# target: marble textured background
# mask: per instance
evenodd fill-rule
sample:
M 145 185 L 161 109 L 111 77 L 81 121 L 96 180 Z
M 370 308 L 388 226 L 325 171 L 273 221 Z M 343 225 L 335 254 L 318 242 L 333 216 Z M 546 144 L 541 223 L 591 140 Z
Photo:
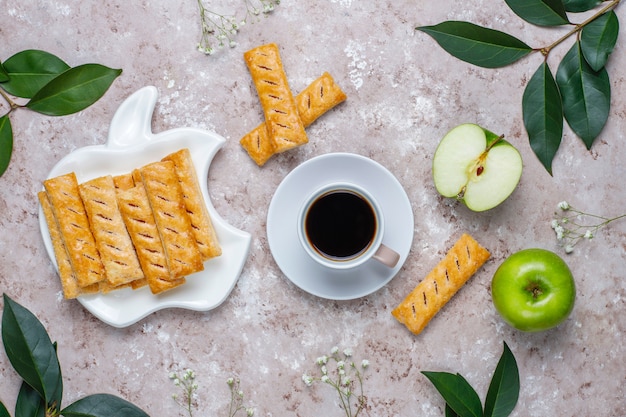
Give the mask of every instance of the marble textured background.
M 549 224 L 558 202 L 565 199 L 588 211 L 614 216 L 625 212 L 625 56 L 622 33 L 609 65 L 613 95 L 610 121 L 590 152 L 567 128 L 554 165 L 554 177 L 549 176 L 532 153 L 522 123 L 521 100 L 524 87 L 541 60 L 536 54 L 508 68 L 488 71 L 455 60 L 414 27 L 452 19 L 469 21 L 509 32 L 534 46 L 543 46 L 561 35 L 561 30 L 537 29 L 518 19 L 502 1 L 429 1 L 283 0 L 270 17 L 244 27 L 237 37 L 238 46 L 208 57 L 194 50 L 200 34 L 196 1 L 139 0 L 135 1 L 0 0 L 1 60 L 30 47 L 50 51 L 74 65 L 95 61 L 125 71 L 96 105 L 78 114 L 56 119 L 18 110 L 11 116 L 16 144 L 10 168 L 0 179 L 0 290 L 35 312 L 58 345 L 65 382 L 65 404 L 95 392 L 109 392 L 133 402 L 154 416 L 184 415 L 169 395 L 176 391 L 168 377 L 170 371 L 189 367 L 197 371 L 198 415 L 226 415 L 229 396 L 226 378 L 237 375 L 258 416 L 343 415 L 329 386 L 305 387 L 300 375 L 315 371 L 314 360 L 335 345 L 354 349 L 355 360 L 370 359 L 365 384 L 369 416 L 409 415 L 443 416 L 443 400 L 419 371 L 436 370 L 462 373 L 483 397 L 505 340 L 517 357 L 521 380 L 520 400 L 512 416 L 626 416 L 625 284 L 626 222 L 613 224 L 565 258 L 575 274 L 579 296 L 571 317 L 557 329 L 537 334 L 520 333 L 503 324 L 491 304 L 490 280 L 498 265 L 511 253 L 530 246 L 560 251 Z M 196 127 L 214 131 L 228 139 L 211 166 L 208 181 L 212 202 L 225 221 L 253 235 L 250 257 L 232 294 L 220 307 L 207 313 L 164 309 L 125 329 L 112 328 L 90 315 L 78 302 L 63 300 L 56 274 L 46 254 L 39 230 L 36 194 L 54 163 L 78 147 L 105 143 L 111 118 L 124 98 L 145 85 L 154 85 L 160 91 L 153 123 L 154 132 L 180 127 Z M 404 267 L 389 285 L 368 297 L 346 302 L 325 301 L 300 291 L 281 274 L 269 251 L 265 228 L 268 204 L 277 186 L 292 169 L 315 155 L 343 151 L 368 156 L 387 167 L 407 190 L 415 217 L 413 246 Z M 260 170 L 239 146 L 238 139 L 262 120 L 261 109 L 241 54 L 246 50 L 269 41 L 278 43 L 291 87 L 298 92 L 324 71 L 330 72 L 347 93 L 348 100 L 308 128 L 310 144 L 274 158 Z M 471 121 L 504 135 L 521 151 L 526 166 L 519 187 L 503 205 L 480 215 L 437 195 L 430 176 L 431 158 L 439 140 L 452 126 Z M 492 252 L 492 258 L 418 337 L 411 335 L 390 316 L 390 311 L 438 261 L 462 232 L 469 232 Z M 20 382 L 4 354 L 0 354 L 0 398 L 12 411 Z M 212 2 L 229 11 L 243 12 L 243 1 Z M 566 46 L 556 49 L 549 61 L 554 68 Z

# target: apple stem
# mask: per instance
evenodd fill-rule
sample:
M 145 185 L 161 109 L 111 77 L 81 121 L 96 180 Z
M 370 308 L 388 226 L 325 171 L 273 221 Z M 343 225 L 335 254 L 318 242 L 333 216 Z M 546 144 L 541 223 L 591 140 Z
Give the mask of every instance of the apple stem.
M 504 135 L 501 135 L 491 143 L 487 148 L 485 152 L 485 154 L 490 151 L 493 146 L 494 146 L 502 140 L 504 139 Z
M 543 292 L 538 284 L 534 282 L 530 283 L 529 284 L 526 288 L 527 291 L 531 292 L 534 299 L 537 299 Z

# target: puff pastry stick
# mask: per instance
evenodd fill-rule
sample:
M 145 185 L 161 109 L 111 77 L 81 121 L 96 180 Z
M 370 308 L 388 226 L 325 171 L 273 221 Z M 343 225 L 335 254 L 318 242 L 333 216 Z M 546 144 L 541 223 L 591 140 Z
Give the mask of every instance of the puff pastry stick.
M 196 172 L 190 152 L 188 148 L 184 148 L 163 158 L 164 161 L 173 161 L 182 191 L 184 205 L 191 222 L 192 231 L 203 259 L 207 260 L 215 257 L 221 255 L 222 251 L 205 202 L 202 193 L 198 180 Z
M 131 189 L 135 187 L 135 181 L 133 177 L 132 173 L 127 173 L 114 176 L 113 179 L 116 191 L 116 196 L 119 191 L 123 191 Z M 145 270 L 144 272 L 144 277 L 139 279 L 134 280 L 130 282 L 130 287 L 133 289 L 137 289 L 148 285 L 148 281 L 145 275 Z M 121 214 L 130 236 L 131 240 L 135 246 L 136 253 L 143 272 L 144 268 L 139 254 L 137 251 L 138 250 L 130 230 L 122 212 L 119 197 L 118 199 L 118 205 L 120 209 Z
M 489 252 L 481 246 L 469 234 L 463 234 L 437 265 L 392 312 L 393 316 L 415 334 L 419 334 L 426 326 L 434 316 L 487 260 L 490 256 Z
M 114 182 L 112 176 L 108 175 L 90 180 L 79 185 L 79 189 L 87 214 L 93 235 L 105 269 L 107 281 L 114 287 L 139 279 L 144 277 L 133 245 L 119 210 L 116 197 Z
M 156 225 L 163 244 L 169 270 L 172 278 L 176 279 L 204 269 L 201 255 L 194 238 L 190 221 L 184 206 L 182 192 L 175 169 L 174 163 L 170 161 L 162 161 L 149 164 L 140 169 L 141 178 L 154 215 Z
M 273 143 L 275 152 L 282 152 L 307 143 L 308 139 L 302 121 L 299 116 L 295 100 L 289 86 L 277 45 L 272 43 L 254 48 L 244 53 L 244 58 L 254 82 L 263 110 L 268 134 Z
M 172 279 L 167 263 L 165 252 L 145 189 L 141 182 L 131 188 L 117 190 L 117 197 L 121 213 L 132 240 L 135 246 L 139 260 L 145 275 L 145 281 L 153 294 L 158 294 L 181 285 L 185 282 L 185 278 Z M 135 289 L 142 285 L 143 281 L 130 283 Z
M 83 294 L 93 293 L 98 292 L 99 286 L 97 283 L 81 288 L 78 284 L 72 268 L 71 263 L 64 244 L 62 238 L 60 231 L 52 210 L 52 207 L 47 194 L 45 191 L 39 191 L 38 197 L 48 227 L 55 256 L 57 263 L 63 294 L 66 299 L 73 299 Z
M 86 287 L 105 279 L 105 271 L 99 255 L 80 194 L 75 173 L 71 173 L 49 179 L 44 181 L 44 186 L 48 195 L 56 221 L 70 260 L 79 287 Z
M 324 72 L 320 77 L 315 80 L 295 98 L 298 112 L 305 128 L 309 126 L 322 115 L 340 103 L 346 100 L 346 95 L 341 88 L 337 85 L 332 77 L 328 72 Z M 264 165 L 270 157 L 276 153 L 272 142 L 269 137 L 265 123 L 262 123 L 243 137 L 239 142 L 248 153 L 251 158 L 260 166 Z

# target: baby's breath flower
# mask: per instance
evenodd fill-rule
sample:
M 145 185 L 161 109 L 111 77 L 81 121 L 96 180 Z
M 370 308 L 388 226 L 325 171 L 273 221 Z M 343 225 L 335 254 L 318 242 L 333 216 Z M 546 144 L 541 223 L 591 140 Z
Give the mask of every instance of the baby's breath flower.
M 305 373 L 301 378 L 307 386 L 311 386 L 315 380 L 319 381 L 334 388 L 339 397 L 341 405 L 347 417 L 357 417 L 361 411 L 366 407 L 366 398 L 363 392 L 363 376 L 361 372 L 365 370 L 369 365 L 369 361 L 365 360 L 361 360 L 361 368 L 358 368 L 353 360 L 348 361 L 343 359 L 351 357 L 353 353 L 351 349 L 345 349 L 342 351 L 343 355 L 339 354 L 340 350 L 336 346 L 331 349 L 331 356 L 326 356 L 318 357 L 315 362 L 319 366 L 321 375 L 318 379 Z M 334 361 L 336 365 L 330 372 L 327 365 L 330 361 Z
M 307 386 L 311 386 L 313 383 L 313 378 L 305 373 L 305 374 L 302 375 L 302 379 L 303 381 Z
M 626 214 L 610 218 L 584 212 L 575 208 L 566 201 L 562 201 L 558 203 L 558 208 L 562 213 L 555 213 L 556 218 L 552 220 L 551 226 L 555 233 L 557 240 L 567 254 L 572 253 L 576 244 L 582 239 L 592 240 L 599 229 L 616 220 L 626 217 Z M 567 212 L 565 215 L 562 212 Z
M 198 384 L 194 382 L 195 376 L 195 372 L 188 368 L 183 371 L 182 376 L 175 372 L 170 372 L 169 377 L 172 381 L 175 387 L 179 387 L 182 392 L 181 394 L 176 393 L 172 394 L 172 399 L 179 405 L 187 411 L 189 417 L 192 417 L 192 408 L 194 404 L 195 393 L 198 389 Z
M 240 410 L 247 414 L 245 415 L 252 416 L 254 413 L 254 409 L 249 406 L 244 406 L 244 392 L 240 388 L 240 383 L 239 379 L 233 378 L 228 378 L 227 383 L 230 389 L 231 395 L 231 401 L 229 409 L 228 417 L 234 417 Z
M 235 14 L 223 14 L 212 11 L 205 6 L 204 0 L 198 0 L 198 4 L 200 15 L 201 38 L 197 48 L 201 52 L 207 55 L 213 55 L 216 51 L 223 48 L 227 45 L 233 48 L 238 45 L 234 40 L 240 29 L 243 26 L 251 19 L 259 21 L 261 12 L 266 17 L 274 10 L 275 6 L 280 5 L 280 0 L 244 0 L 245 10 L 245 15 L 242 19 Z

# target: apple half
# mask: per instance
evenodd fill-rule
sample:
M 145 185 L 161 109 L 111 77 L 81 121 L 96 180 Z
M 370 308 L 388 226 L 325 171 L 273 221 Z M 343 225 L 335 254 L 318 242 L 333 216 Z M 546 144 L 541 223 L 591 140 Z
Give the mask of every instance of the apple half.
M 514 191 L 521 177 L 523 164 L 521 156 L 518 150 L 503 138 L 475 124 L 468 123 L 459 125 L 448 132 L 443 138 L 436 149 L 433 160 L 432 173 L 435 186 L 438 192 L 445 197 L 456 198 L 462 201 L 470 209 L 478 212 L 488 210 L 500 204 Z

